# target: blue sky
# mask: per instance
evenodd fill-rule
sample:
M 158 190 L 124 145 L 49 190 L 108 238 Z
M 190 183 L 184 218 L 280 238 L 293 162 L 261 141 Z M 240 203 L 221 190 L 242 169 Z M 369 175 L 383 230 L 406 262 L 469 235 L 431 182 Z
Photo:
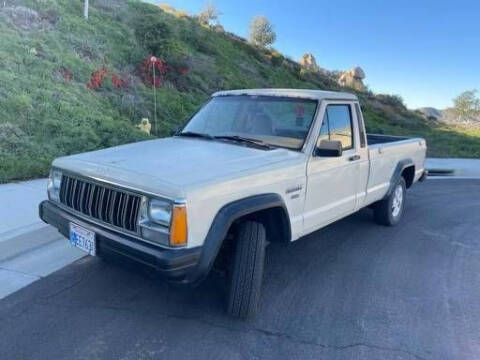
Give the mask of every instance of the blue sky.
M 306 52 L 313 53 L 319 65 L 330 70 L 337 69 L 347 69 L 359 64 L 366 71 L 365 83 L 375 92 L 401 95 L 410 108 L 429 106 L 440 108 L 451 106 L 453 97 L 465 90 L 476 88 L 480 91 L 480 0 L 436 0 L 383 1 L 377 0 L 352 1 L 336 0 L 275 0 L 214 0 L 221 13 L 220 22 L 227 30 L 246 37 L 250 19 L 256 15 L 265 15 L 274 25 L 278 37 L 273 47 L 297 60 Z M 202 10 L 207 0 L 168 0 L 162 1 L 193 14 Z

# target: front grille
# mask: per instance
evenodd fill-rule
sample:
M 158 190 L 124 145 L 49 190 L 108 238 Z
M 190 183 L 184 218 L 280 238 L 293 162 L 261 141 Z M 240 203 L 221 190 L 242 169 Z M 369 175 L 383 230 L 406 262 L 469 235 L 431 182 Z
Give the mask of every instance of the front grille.
M 136 232 L 137 228 L 137 218 L 141 200 L 140 196 L 132 194 L 75 178 L 69 176 L 63 175 L 60 191 L 60 202 L 66 206 L 75 210 L 87 216 L 129 231 Z

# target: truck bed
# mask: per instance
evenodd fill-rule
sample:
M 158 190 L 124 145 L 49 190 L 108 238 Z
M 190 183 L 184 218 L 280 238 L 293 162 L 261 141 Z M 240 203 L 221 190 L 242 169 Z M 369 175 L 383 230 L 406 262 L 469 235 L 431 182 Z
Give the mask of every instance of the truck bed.
M 418 180 L 423 173 L 426 148 L 426 143 L 424 139 L 416 137 L 395 136 L 379 134 L 367 134 L 367 140 L 369 152 L 370 168 L 367 187 L 367 195 L 365 203 L 371 203 L 382 198 L 397 167 L 406 161 L 408 164 L 413 165 L 414 177 L 412 183 Z

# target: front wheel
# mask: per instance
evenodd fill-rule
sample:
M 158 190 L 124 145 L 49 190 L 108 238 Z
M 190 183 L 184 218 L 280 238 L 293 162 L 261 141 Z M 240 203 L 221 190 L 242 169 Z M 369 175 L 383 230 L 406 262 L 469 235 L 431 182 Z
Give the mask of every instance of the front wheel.
M 266 232 L 264 227 L 261 223 L 253 221 L 246 221 L 238 225 L 234 241 L 234 251 L 230 266 L 229 273 L 228 312 L 231 316 L 244 319 L 253 315 L 256 311 L 258 305 L 263 275 L 266 241 Z
M 402 217 L 405 203 L 406 193 L 406 185 L 405 180 L 402 176 L 396 184 L 393 190 L 389 196 L 375 204 L 374 211 L 375 220 L 379 223 L 383 225 L 390 226 L 394 226 L 399 223 Z

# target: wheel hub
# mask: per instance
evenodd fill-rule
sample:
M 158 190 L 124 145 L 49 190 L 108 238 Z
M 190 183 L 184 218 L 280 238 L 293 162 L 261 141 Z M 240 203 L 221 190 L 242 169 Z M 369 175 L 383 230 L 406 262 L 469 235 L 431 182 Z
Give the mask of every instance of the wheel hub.
M 394 191 L 394 194 L 392 204 L 392 213 L 393 217 L 397 217 L 399 214 L 402 208 L 403 200 L 403 189 L 401 185 L 399 185 L 401 184 L 397 185 Z

